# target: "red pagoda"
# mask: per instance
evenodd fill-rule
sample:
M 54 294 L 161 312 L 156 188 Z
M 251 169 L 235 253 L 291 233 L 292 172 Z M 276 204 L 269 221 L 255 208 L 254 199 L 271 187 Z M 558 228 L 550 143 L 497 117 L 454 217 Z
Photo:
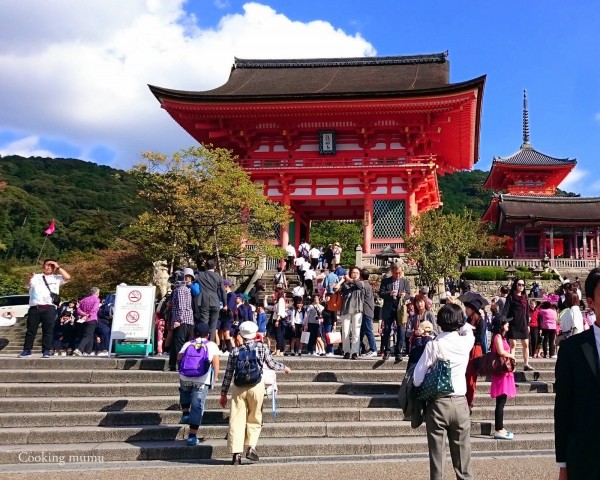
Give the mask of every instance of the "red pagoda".
M 410 218 L 441 205 L 437 174 L 472 168 L 478 157 L 480 123 L 485 76 L 460 83 L 449 83 L 449 64 L 446 53 L 426 55 L 328 59 L 266 60 L 235 60 L 229 79 L 224 85 L 210 91 L 188 92 L 149 86 L 152 92 L 166 111 L 198 142 L 230 149 L 238 156 L 241 165 L 270 198 L 290 207 L 293 217 L 291 224 L 282 226 L 280 240 L 282 247 L 290 241 L 298 246 L 301 238 L 309 238 L 311 220 L 363 220 L 363 253 L 375 253 L 389 245 L 398 252 L 404 251 L 404 235 L 410 231 Z
M 514 239 L 513 250 L 513 258 L 540 258 L 548 256 L 552 263 L 555 257 L 566 257 L 576 259 L 587 259 L 600 258 L 600 239 L 598 227 L 600 226 L 600 198 L 584 198 L 556 194 L 557 187 L 573 169 L 577 163 L 575 159 L 551 157 L 535 150 L 529 142 L 529 118 L 526 92 L 524 92 L 523 107 L 523 142 L 519 151 L 509 157 L 494 157 L 491 170 L 483 186 L 495 190 L 508 192 L 495 195 L 481 220 L 495 223 L 498 234 L 507 235 Z

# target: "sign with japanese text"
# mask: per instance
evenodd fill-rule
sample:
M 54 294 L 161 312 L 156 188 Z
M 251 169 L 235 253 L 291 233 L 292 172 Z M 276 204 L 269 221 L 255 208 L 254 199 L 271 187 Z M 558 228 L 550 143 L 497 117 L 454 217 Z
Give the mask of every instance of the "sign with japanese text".
M 154 318 L 155 298 L 155 286 L 117 286 L 111 336 L 113 340 L 146 340 L 151 338 Z

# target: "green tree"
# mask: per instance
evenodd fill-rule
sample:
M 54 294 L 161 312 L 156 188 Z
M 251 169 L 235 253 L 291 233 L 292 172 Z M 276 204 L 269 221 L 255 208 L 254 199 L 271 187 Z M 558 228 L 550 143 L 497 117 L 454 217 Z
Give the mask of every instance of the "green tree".
M 362 244 L 362 221 L 339 221 L 329 220 L 327 221 L 315 221 L 311 222 L 310 235 L 311 245 L 321 245 L 326 249 L 327 245 L 339 242 L 342 249 L 341 261 L 342 265 L 347 267 L 355 264 L 355 249 L 357 244 Z
M 133 168 L 132 173 L 139 182 L 140 194 L 149 206 L 149 210 L 141 214 L 127 236 L 151 259 L 166 259 L 172 262 L 185 262 L 190 258 L 199 263 L 210 257 L 219 258 L 222 270 L 238 267 L 242 258 L 257 258 L 262 255 L 282 258 L 286 253 L 276 245 L 278 226 L 290 219 L 287 209 L 272 201 L 252 182 L 248 174 L 239 165 L 229 150 L 201 146 L 192 147 L 169 156 L 158 153 L 143 153 L 144 161 Z M 243 244 L 254 245 L 252 250 L 243 250 Z
M 418 280 L 421 285 L 427 285 L 435 292 L 440 278 L 455 277 L 459 275 L 458 266 L 462 260 L 472 252 L 488 252 L 492 247 L 489 241 L 489 233 L 486 226 L 470 211 L 466 210 L 459 214 L 454 213 L 445 215 L 438 209 L 413 218 L 411 222 L 415 229 L 414 234 L 405 238 L 408 259 L 416 264 L 418 275 Z

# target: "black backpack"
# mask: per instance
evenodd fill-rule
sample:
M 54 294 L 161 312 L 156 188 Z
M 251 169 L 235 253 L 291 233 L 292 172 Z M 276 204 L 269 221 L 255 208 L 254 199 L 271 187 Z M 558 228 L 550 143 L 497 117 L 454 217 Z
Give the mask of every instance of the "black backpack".
M 257 358 L 256 350 L 254 346 L 242 345 L 239 349 L 234 376 L 234 384 L 237 386 L 253 386 L 259 384 L 262 378 L 262 370 Z

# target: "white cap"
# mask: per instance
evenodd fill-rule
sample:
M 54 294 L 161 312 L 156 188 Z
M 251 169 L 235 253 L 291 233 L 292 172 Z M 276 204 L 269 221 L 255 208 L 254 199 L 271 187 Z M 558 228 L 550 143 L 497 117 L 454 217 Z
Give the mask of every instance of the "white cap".
M 244 321 L 239 327 L 239 332 L 241 337 L 248 340 L 251 340 L 255 338 L 258 330 L 258 325 L 251 321 Z
M 184 278 L 186 276 L 190 276 L 193 278 L 195 277 L 194 272 L 191 268 L 184 268 L 183 271 Z

